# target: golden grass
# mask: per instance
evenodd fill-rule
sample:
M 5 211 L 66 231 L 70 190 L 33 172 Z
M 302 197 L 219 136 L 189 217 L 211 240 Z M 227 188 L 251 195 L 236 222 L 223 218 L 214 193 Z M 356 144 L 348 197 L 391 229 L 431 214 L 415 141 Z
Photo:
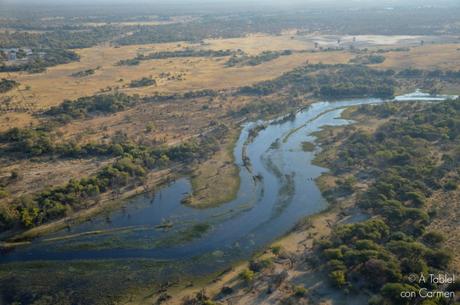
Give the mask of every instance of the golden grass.
M 350 56 L 343 53 L 335 53 L 295 54 L 253 67 L 229 68 L 224 68 L 225 58 L 179 58 L 143 61 L 139 66 L 115 66 L 119 60 L 133 58 L 139 53 L 146 53 L 160 51 L 181 49 L 189 45 L 184 43 L 180 44 L 167 43 L 165 44 L 141 45 L 114 47 L 107 45 L 77 50 L 81 57 L 80 61 L 49 68 L 46 72 L 35 74 L 21 72 L 9 73 L 0 73 L 0 78 L 9 78 L 21 82 L 20 88 L 9 92 L 4 96 L 11 96 L 17 104 L 30 104 L 32 109 L 41 109 L 61 103 L 65 99 L 75 99 L 79 97 L 94 94 L 109 87 L 114 88 L 119 87 L 121 91 L 146 95 L 159 91 L 170 92 L 197 90 L 205 88 L 216 89 L 223 89 L 245 85 L 273 78 L 304 63 L 307 59 L 311 62 L 338 63 L 347 62 Z M 149 76 L 159 79 L 159 85 L 134 89 L 126 88 L 130 81 Z M 88 69 L 94 69 L 100 67 L 94 74 L 86 77 L 78 78 L 72 77 L 71 74 Z M 160 73 L 170 73 L 174 75 L 182 75 L 185 80 L 169 80 L 160 77 Z M 220 42 L 223 49 L 228 48 L 230 43 Z M 253 39 L 254 49 L 258 49 L 257 40 Z M 282 42 L 274 43 L 274 48 L 281 47 Z M 262 45 L 267 44 L 268 38 L 264 36 Z M 272 37 L 273 41 L 277 42 L 276 37 Z M 26 86 L 31 88 L 25 91 Z
M 456 70 L 460 69 L 460 57 L 459 44 L 434 44 L 432 45 L 428 45 L 411 48 L 409 52 L 391 52 L 383 54 L 386 59 L 382 64 L 374 65 L 373 67 L 389 69 L 389 68 L 399 70 L 409 68 L 428 69 L 432 70 L 433 69 Z
M 10 112 L 8 113 L 0 114 L 0 132 L 7 130 L 12 127 L 17 127 L 19 128 L 26 127 L 30 124 L 34 124 L 37 120 L 29 113 L 21 112 Z
M 346 63 L 353 56 L 348 52 L 296 53 L 290 56 L 284 56 L 272 61 L 253 67 L 241 67 L 225 68 L 224 64 L 227 58 L 180 58 L 143 61 L 139 66 L 114 66 L 119 60 L 133 58 L 139 53 L 181 49 L 190 46 L 217 50 L 226 49 L 241 49 L 250 54 L 257 54 L 263 51 L 288 49 L 297 50 L 312 49 L 314 41 L 327 38 L 320 36 L 293 36 L 284 34 L 279 36 L 257 34 L 239 38 L 206 40 L 203 46 L 184 43 L 170 43 L 114 47 L 107 44 L 90 48 L 77 50 L 81 57 L 81 61 L 49 68 L 45 73 L 33 74 L 20 72 L 10 73 L 0 73 L 0 78 L 11 78 L 20 82 L 22 86 L 3 95 L 12 98 L 11 108 L 20 108 L 24 110 L 36 110 L 59 104 L 65 99 L 74 99 L 82 96 L 95 94 L 110 87 L 132 94 L 148 95 L 157 92 L 173 92 L 204 89 L 224 89 L 246 85 L 276 77 L 308 61 L 312 63 L 320 62 L 329 64 Z M 423 46 L 414 47 L 408 52 L 393 52 L 385 53 L 386 61 L 373 67 L 400 69 L 407 67 L 429 69 L 439 68 L 444 69 L 458 69 L 460 65 L 460 53 L 458 44 L 427 44 Z M 158 79 L 158 86 L 131 89 L 126 86 L 133 80 L 150 76 Z M 395 43 L 394 48 L 402 37 L 363 37 L 364 41 L 387 43 Z M 72 73 L 100 67 L 94 75 L 80 78 L 71 77 Z M 163 72 L 182 76 L 183 80 L 170 80 L 160 76 Z

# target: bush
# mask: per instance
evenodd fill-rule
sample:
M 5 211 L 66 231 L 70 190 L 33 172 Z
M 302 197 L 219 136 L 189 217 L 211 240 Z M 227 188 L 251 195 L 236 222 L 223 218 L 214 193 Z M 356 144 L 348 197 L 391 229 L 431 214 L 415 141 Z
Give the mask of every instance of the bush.
M 413 300 L 406 298 L 402 298 L 401 295 L 402 292 L 412 292 L 417 293 L 417 289 L 413 286 L 405 284 L 395 283 L 386 283 L 381 290 L 381 293 L 384 298 L 392 302 L 391 304 L 400 305 L 405 305 L 412 304 L 414 300 Z
M 5 93 L 9 91 L 18 86 L 19 86 L 19 83 L 13 80 L 6 79 L 2 78 L 0 81 L 0 93 Z
M 255 275 L 254 271 L 248 269 L 244 269 L 239 275 L 239 277 L 247 283 L 253 282 Z
M 334 286 L 339 287 L 343 287 L 347 283 L 346 278 L 345 272 L 338 270 L 336 271 L 331 271 L 329 274 L 329 278 Z
M 307 293 L 307 289 L 303 286 L 295 286 L 294 289 L 294 294 L 295 296 L 301 298 L 299 297 L 304 297 Z
M 156 85 L 156 81 L 154 79 L 146 77 L 144 77 L 138 80 L 134 80 L 130 82 L 129 87 L 133 88 L 144 87 L 149 86 Z
M 343 255 L 341 250 L 339 249 L 333 248 L 335 249 L 327 249 L 323 251 L 323 253 L 326 259 L 333 260 L 331 259 L 335 260 L 343 258 Z
M 437 246 L 443 243 L 446 239 L 445 235 L 441 232 L 437 231 L 432 231 L 424 234 L 422 238 L 423 242 L 424 242 L 428 245 L 433 246 Z
M 263 270 L 272 266 L 273 265 L 273 261 L 269 258 L 266 258 L 261 260 L 255 261 L 251 261 L 249 264 L 249 268 L 250 270 L 255 272 L 259 272 Z
M 273 246 L 271 249 L 272 253 L 275 255 L 279 255 L 281 253 L 282 249 L 282 247 L 278 245 L 277 246 Z

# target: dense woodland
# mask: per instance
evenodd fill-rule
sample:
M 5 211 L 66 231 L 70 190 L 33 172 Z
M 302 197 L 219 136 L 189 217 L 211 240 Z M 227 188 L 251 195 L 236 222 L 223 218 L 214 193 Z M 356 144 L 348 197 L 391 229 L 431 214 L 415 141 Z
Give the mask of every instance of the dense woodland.
M 101 26 L 99 27 L 91 27 L 77 31 L 69 30 L 61 30 L 39 33 L 35 33 L 15 31 L 0 32 L 0 45 L 3 48 L 21 48 L 25 47 L 33 49 L 66 49 L 85 48 L 93 46 L 99 43 L 107 41 L 119 33 L 119 29 L 112 27 L 107 27 Z
M 393 96 L 396 83 L 393 77 L 394 71 L 389 70 L 385 71 L 371 69 L 365 66 L 357 65 L 331 65 L 317 64 L 315 65 L 307 65 L 284 74 L 280 77 L 276 79 L 262 82 L 252 86 L 248 86 L 240 88 L 240 93 L 254 95 L 267 95 L 284 90 L 288 90 L 290 95 L 312 93 L 319 97 L 331 99 L 354 97 L 381 97 L 385 98 Z
M 428 105 L 413 104 L 406 106 L 387 104 L 376 106 L 361 106 L 356 113 L 384 118 L 396 116 L 393 120 L 385 123 L 373 133 L 359 131 L 342 133 L 337 137 L 344 138 L 332 160 L 328 163 L 334 174 L 352 176 L 344 180 L 334 189 L 325 193 L 332 201 L 357 193 L 358 197 L 358 206 L 373 218 L 363 222 L 335 227 L 333 234 L 328 240 L 320 242 L 318 246 L 324 258 L 324 267 L 329 273 L 331 281 L 338 287 L 350 292 L 370 291 L 374 295 L 369 304 L 413 304 L 411 300 L 399 298 L 401 291 L 415 291 L 426 284 L 411 283 L 408 279 L 408 275 L 412 274 L 445 272 L 448 268 L 452 255 L 444 246 L 445 235 L 436 231 L 428 231 L 427 227 L 437 215 L 436 205 L 429 205 L 430 197 L 437 192 L 451 192 L 456 190 L 460 183 L 460 100 Z M 359 182 L 366 182 L 370 184 L 366 191 L 360 193 L 354 186 Z M 430 304 L 446 304 L 440 300 Z

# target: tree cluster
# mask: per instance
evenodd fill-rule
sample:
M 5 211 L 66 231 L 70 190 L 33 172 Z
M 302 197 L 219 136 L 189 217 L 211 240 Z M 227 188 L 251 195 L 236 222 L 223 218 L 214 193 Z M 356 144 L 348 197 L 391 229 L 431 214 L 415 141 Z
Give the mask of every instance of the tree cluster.
M 358 206 L 372 216 L 370 220 L 360 223 L 339 226 L 335 228 L 330 239 L 319 243 L 319 247 L 325 258 L 325 267 L 332 282 L 343 289 L 359 291 L 366 289 L 374 293 L 373 304 L 409 304 L 410 300 L 400 298 L 398 294 L 392 292 L 418 288 L 424 284 L 410 282 L 407 277 L 412 274 L 446 271 L 452 256 L 443 246 L 444 237 L 441 233 L 427 230 L 428 225 L 436 217 L 436 213 L 428 208 L 426 204 L 428 198 L 436 191 L 450 191 L 460 184 L 459 170 L 460 166 L 460 99 L 428 106 L 391 106 L 390 113 L 399 113 L 398 118 L 385 123 L 374 134 L 357 131 L 347 135 L 343 143 L 338 147 L 337 158 L 329 164 L 336 174 L 354 172 L 359 179 L 372 179 L 369 188 L 358 196 Z M 362 106 L 357 112 L 372 114 L 379 117 L 390 115 L 388 105 Z M 443 154 L 439 163 L 433 156 L 432 151 L 442 147 Z M 351 193 L 355 192 L 351 183 Z

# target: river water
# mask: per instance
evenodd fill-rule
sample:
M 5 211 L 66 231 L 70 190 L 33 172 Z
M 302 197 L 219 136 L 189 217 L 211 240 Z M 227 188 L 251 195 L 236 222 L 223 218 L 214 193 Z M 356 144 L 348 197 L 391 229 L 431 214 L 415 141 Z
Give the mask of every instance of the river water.
M 291 119 L 266 122 L 254 122 L 244 125 L 234 150 L 236 163 L 240 170 L 240 187 L 236 199 L 214 208 L 196 209 L 182 204 L 181 200 L 192 191 L 188 179 L 182 178 L 162 188 L 153 195 L 141 195 L 128 200 L 122 209 L 95 217 L 89 221 L 37 239 L 27 246 L 17 248 L 0 256 L 0 264 L 16 261 L 53 260 L 144 259 L 183 261 L 204 258 L 192 264 L 190 271 L 206 270 L 210 271 L 227 266 L 234 261 L 247 258 L 294 227 L 297 222 L 306 216 L 318 213 L 328 206 L 313 180 L 328 170 L 311 164 L 315 154 L 321 149 L 317 146 L 313 152 L 302 151 L 302 141 L 315 142 L 313 134 L 326 126 L 348 125 L 352 122 L 339 118 L 346 107 L 357 105 L 382 103 L 382 100 L 366 98 L 331 102 L 318 102 L 299 112 Z M 401 101 L 417 99 L 419 92 L 394 99 Z M 253 137 L 248 137 L 250 130 L 258 126 L 265 126 Z M 440 98 L 423 95 L 423 101 L 437 100 Z

